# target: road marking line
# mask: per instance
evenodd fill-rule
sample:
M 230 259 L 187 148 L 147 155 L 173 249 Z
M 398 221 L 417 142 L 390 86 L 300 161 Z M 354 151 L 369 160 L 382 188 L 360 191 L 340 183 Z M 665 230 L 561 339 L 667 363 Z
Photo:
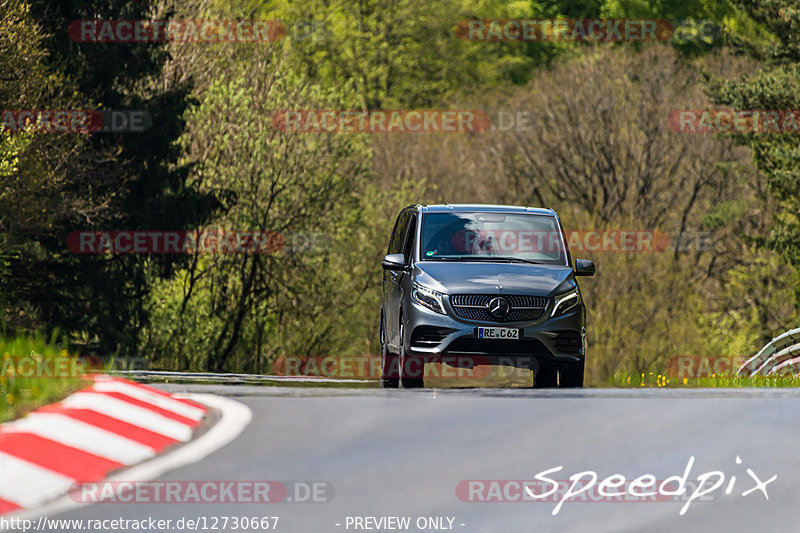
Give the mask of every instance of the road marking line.
M 203 405 L 184 397 L 180 397 L 142 383 L 119 377 L 106 375 L 95 375 L 94 380 L 96 382 L 100 381 L 107 382 L 122 382 L 134 387 L 146 390 L 153 394 L 168 397 L 174 400 L 199 409 L 205 412 L 208 409 Z
M 87 481 L 102 478 L 110 472 L 126 465 L 104 458 L 74 447 L 30 433 L 12 432 L 0 432 L 0 451 L 41 467 L 79 481 Z M 7 479 L 5 483 L 14 483 L 14 479 Z
M 127 438 L 138 442 L 159 452 L 168 447 L 178 443 L 179 441 L 130 423 L 87 409 L 67 408 L 57 405 L 42 408 L 38 412 L 52 412 L 75 419 L 90 425 L 104 429 L 113 433 L 123 435 Z
M 0 498 L 20 507 L 27 508 L 40 504 L 68 490 L 75 481 L 70 478 L 0 451 L 0 472 L 2 472 L 2 482 L 0 482 Z
M 18 505 L 6 500 L 0 498 L 0 514 L 4 514 L 12 512 L 17 511 L 22 508 Z
M 117 392 L 173 412 L 196 421 L 201 420 L 205 414 L 205 410 L 192 406 L 171 397 L 153 393 L 149 390 L 141 387 L 137 387 L 122 381 L 99 381 L 94 384 L 93 389 L 100 392 Z
M 63 401 L 62 405 L 68 408 L 83 408 L 92 410 L 100 413 L 144 428 L 182 442 L 186 442 L 191 439 L 193 431 L 190 426 L 170 419 L 154 411 L 137 406 L 103 393 L 83 392 L 77 392 Z
M 219 410 L 222 418 L 201 436 L 179 448 L 108 477 L 106 481 L 146 481 L 155 479 L 167 472 L 198 462 L 237 438 L 244 430 L 252 419 L 252 413 L 248 407 L 238 402 L 222 397 L 203 394 L 191 394 L 183 396 L 197 402 Z M 9 516 L 29 519 L 37 517 L 50 515 L 83 507 L 92 503 L 78 503 L 67 495 L 37 509 L 26 510 L 13 513 Z
M 199 421 L 183 416 L 172 411 L 132 397 L 118 392 L 99 392 L 91 389 L 80 392 L 102 395 L 106 398 L 115 398 L 130 404 L 159 414 L 167 418 L 192 427 L 199 425 Z
M 155 456 L 155 450 L 123 436 L 57 413 L 32 413 L 24 418 L 3 427 L 3 432 L 15 431 L 31 433 L 126 465 L 130 465 Z

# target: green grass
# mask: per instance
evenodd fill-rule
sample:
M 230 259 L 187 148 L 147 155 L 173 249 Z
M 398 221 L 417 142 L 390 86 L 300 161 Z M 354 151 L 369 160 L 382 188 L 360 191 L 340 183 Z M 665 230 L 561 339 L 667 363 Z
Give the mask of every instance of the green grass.
M 48 341 L 42 336 L 31 337 L 19 336 L 12 339 L 0 337 L 0 422 L 18 418 L 41 406 L 61 399 L 88 384 L 82 379 L 83 369 L 80 361 L 69 354 L 53 340 Z
M 759 376 L 753 377 L 740 377 L 732 375 L 707 376 L 683 378 L 667 376 L 655 373 L 637 374 L 630 374 L 620 373 L 610 379 L 608 384 L 612 387 L 633 388 L 723 388 L 754 388 L 758 387 L 779 388 L 800 387 L 800 376 L 789 375 L 770 377 Z

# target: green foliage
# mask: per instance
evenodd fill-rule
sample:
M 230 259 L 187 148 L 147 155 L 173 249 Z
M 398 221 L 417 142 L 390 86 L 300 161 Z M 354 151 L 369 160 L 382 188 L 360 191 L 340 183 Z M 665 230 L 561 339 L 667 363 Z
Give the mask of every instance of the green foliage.
M 708 213 L 701 220 L 703 227 L 710 229 L 715 229 L 723 227 L 727 224 L 745 215 L 749 203 L 747 199 L 743 198 L 736 198 L 738 199 L 721 202 L 711 207 Z
M 172 281 L 160 284 L 151 297 L 153 320 L 147 331 L 149 351 L 163 356 L 167 364 L 193 368 L 265 370 L 278 349 L 327 347 L 329 328 L 321 317 L 349 283 L 345 278 L 332 285 L 329 271 L 335 262 L 338 275 L 348 268 L 334 256 L 360 215 L 360 201 L 357 195 L 363 189 L 369 155 L 363 137 L 342 135 L 298 135 L 277 130 L 271 117 L 279 111 L 296 108 L 347 108 L 355 103 L 350 94 L 311 82 L 301 73 L 294 72 L 277 48 L 241 47 L 225 61 L 208 64 L 209 56 L 198 56 L 190 69 L 205 64 L 208 77 L 200 81 L 199 104 L 187 114 L 188 131 L 181 141 L 188 159 L 194 163 L 192 178 L 197 189 L 220 198 L 220 210 L 209 227 L 234 231 L 278 232 L 288 241 L 299 235 L 324 234 L 326 253 L 295 253 L 292 249 L 266 254 L 219 254 L 194 257 L 188 268 L 178 271 Z M 316 320 L 316 327 L 308 334 L 299 337 L 293 327 Z M 285 335 L 291 329 L 290 341 L 276 341 L 276 335 Z M 348 255 L 347 261 L 363 260 Z
M 778 0 L 746 1 L 736 2 L 751 18 L 768 29 L 775 39 L 765 42 L 743 39 L 737 43 L 741 49 L 766 62 L 763 68 L 750 75 L 725 79 L 709 77 L 709 90 L 716 103 L 727 105 L 734 109 L 763 111 L 800 109 L 800 36 L 797 31 L 800 26 L 800 13 L 795 2 Z M 774 225 L 769 232 L 756 236 L 756 241 L 776 252 L 800 272 L 800 182 L 800 150 L 797 145 L 795 133 L 736 133 L 736 141 L 751 147 L 754 165 L 767 177 L 767 188 L 775 204 Z M 796 304 L 800 306 L 800 284 L 795 290 Z
M 72 231 L 93 230 L 178 229 L 201 222 L 214 207 L 213 197 L 199 195 L 186 184 L 188 169 L 175 166 L 179 153 L 174 141 L 184 128 L 181 116 L 188 103 L 186 83 L 154 83 L 167 58 L 165 46 L 157 44 L 126 45 L 71 42 L 65 29 L 74 20 L 95 18 L 98 13 L 109 19 L 143 19 L 149 6 L 138 2 L 63 2 L 7 0 L 2 14 L 12 27 L 0 37 L 2 72 L 0 94 L 7 109 L 124 109 L 148 111 L 153 125 L 145 134 L 36 133 L 14 157 L 16 170 L 0 175 L 3 185 L 0 200 L 0 233 L 7 233 L 1 241 L 6 252 L 8 273 L 2 280 L 2 290 L 22 313 L 10 312 L 12 326 L 27 329 L 62 327 L 65 331 L 89 331 L 99 340 L 93 348 L 102 353 L 135 353 L 139 328 L 147 321 L 143 306 L 150 280 L 167 275 L 186 259 L 165 255 L 148 258 L 139 256 L 115 257 L 65 253 L 67 235 Z
M 434 3 L 416 2 L 411 0 L 322 2 L 318 0 L 303 0 L 295 3 L 281 0 L 259 3 L 259 13 L 284 20 L 290 28 L 309 21 L 317 24 L 318 31 L 305 38 L 290 33 L 286 43 L 294 62 L 310 77 L 327 86 L 339 87 L 351 84 L 359 98 L 358 108 L 369 109 L 418 108 L 437 104 L 458 90 L 510 80 L 526 80 L 533 64 L 521 43 L 474 43 L 456 38 L 455 27 L 460 20 L 481 16 L 503 18 L 528 15 L 525 3 L 509 3 L 491 0 L 477 2 L 465 0 L 445 0 Z
M 644 387 L 651 388 L 665 387 L 670 388 L 789 388 L 800 388 L 800 377 L 792 376 L 770 376 L 740 377 L 731 375 L 719 376 L 696 377 L 681 379 L 672 378 L 652 372 L 631 375 L 622 373 L 612 377 L 603 385 L 608 386 L 626 388 L 631 387 L 640 388 Z
M 0 423 L 18 417 L 35 408 L 60 399 L 84 385 L 79 372 L 72 372 L 82 368 L 82 363 L 70 355 L 54 338 L 48 339 L 40 335 L 30 337 L 26 336 L 6 337 L 0 335 Z
M 669 42 L 685 56 L 696 56 L 705 54 L 722 46 L 726 39 L 738 40 L 744 38 L 766 43 L 771 37 L 767 29 L 752 18 L 732 0 L 605 0 L 600 8 L 600 16 L 610 18 L 641 18 L 667 20 L 673 25 L 674 33 Z
M 0 179 L 8 178 L 16 174 L 19 169 L 19 161 L 20 155 L 30 143 L 32 139 L 32 134 L 26 134 L 22 133 L 18 134 L 4 133 L 0 133 Z
M 564 54 L 576 54 L 579 44 L 564 42 L 472 42 L 455 38 L 456 24 L 465 19 L 638 18 L 669 19 L 676 28 L 672 44 L 687 54 L 705 53 L 722 43 L 722 27 L 747 27 L 753 23 L 727 0 L 659 1 L 646 0 L 630 1 L 611 0 L 580 2 L 555 2 L 480 0 L 448 0 L 432 3 L 398 0 L 345 1 L 332 4 L 315 0 L 288 2 L 284 0 L 267 0 L 248 4 L 240 13 L 258 13 L 254 17 L 269 16 L 285 21 L 290 31 L 286 40 L 294 61 L 312 77 L 329 86 L 341 86 L 350 82 L 361 98 L 361 107 L 366 109 L 426 107 L 450 99 L 456 94 L 479 94 L 487 88 L 529 82 L 535 67 L 549 64 L 553 59 Z

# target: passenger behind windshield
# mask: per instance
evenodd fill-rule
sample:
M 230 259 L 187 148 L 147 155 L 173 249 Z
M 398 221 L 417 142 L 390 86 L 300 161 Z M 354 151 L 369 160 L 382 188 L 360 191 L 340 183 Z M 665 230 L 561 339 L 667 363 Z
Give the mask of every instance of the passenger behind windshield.
M 508 258 L 562 265 L 566 263 L 566 255 L 563 241 L 554 217 L 545 215 L 498 213 L 426 213 L 423 217 L 422 240 L 423 246 L 421 251 L 423 260 L 473 259 Z

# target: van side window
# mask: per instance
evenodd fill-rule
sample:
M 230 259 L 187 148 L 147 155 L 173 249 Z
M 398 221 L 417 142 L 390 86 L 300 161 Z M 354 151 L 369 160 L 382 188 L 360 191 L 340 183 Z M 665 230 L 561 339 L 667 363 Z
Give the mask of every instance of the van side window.
M 410 218 L 403 253 L 405 260 L 405 264 L 409 264 L 411 260 L 413 253 L 413 247 L 415 243 L 416 231 L 416 216 L 413 214 Z
M 397 218 L 390 241 L 387 253 L 392 254 L 402 253 L 408 218 L 410 216 L 408 212 L 402 212 Z

